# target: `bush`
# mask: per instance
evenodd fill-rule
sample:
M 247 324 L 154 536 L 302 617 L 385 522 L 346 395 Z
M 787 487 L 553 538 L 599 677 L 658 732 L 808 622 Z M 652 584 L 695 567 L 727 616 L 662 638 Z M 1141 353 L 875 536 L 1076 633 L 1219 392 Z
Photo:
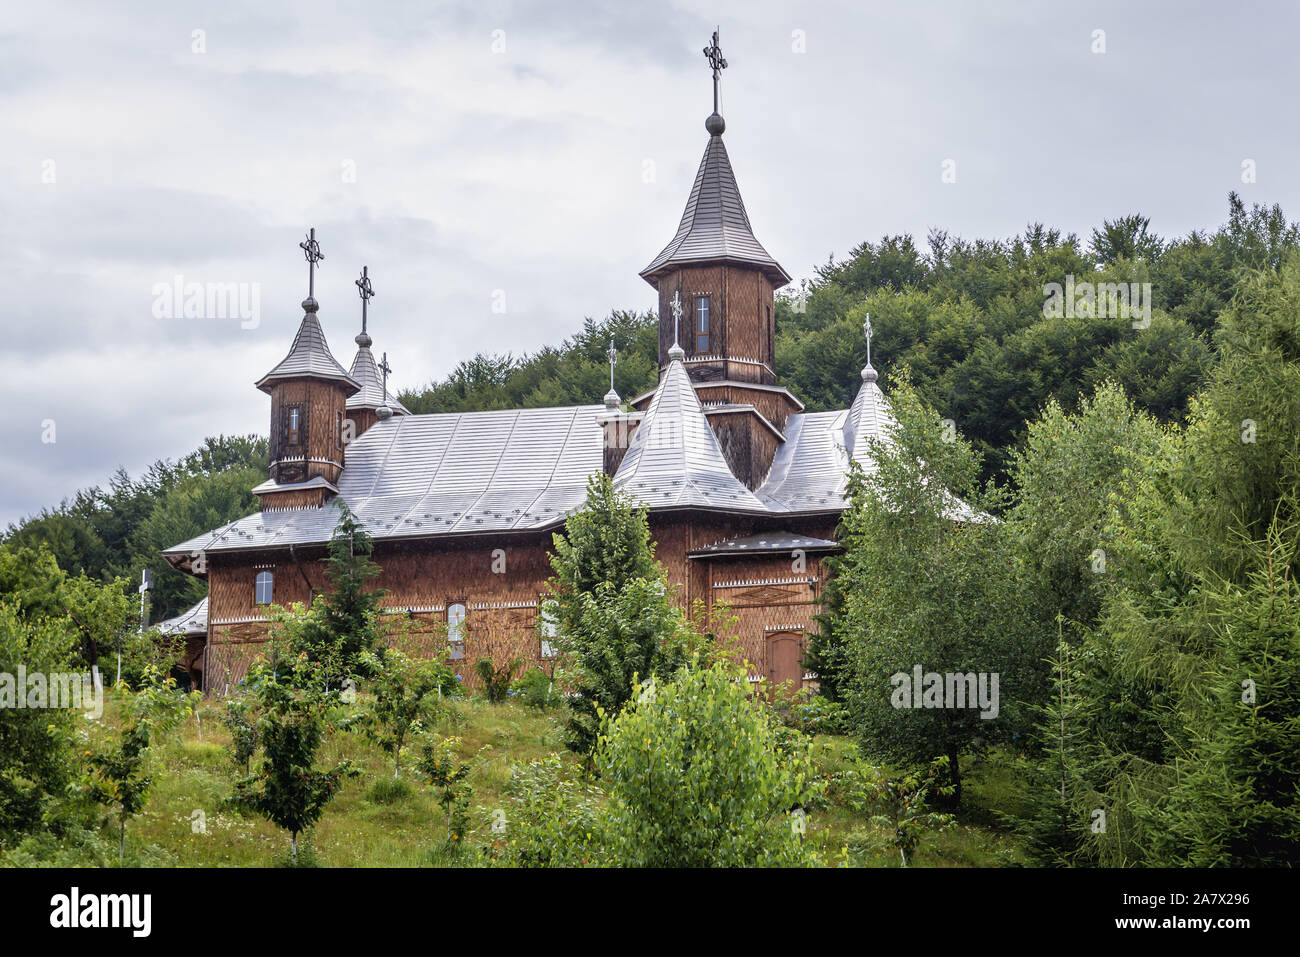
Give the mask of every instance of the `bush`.
M 603 833 L 610 862 L 617 866 L 682 867 L 790 866 L 816 863 L 815 853 L 802 839 L 806 821 L 805 809 L 817 793 L 807 738 L 783 730 L 770 709 L 752 698 L 742 675 L 723 662 L 705 670 L 688 666 L 662 687 L 652 681 L 634 686 L 632 699 L 615 719 L 603 716 L 595 763 L 610 798 Z
M 376 780 L 368 792 L 368 798 L 372 803 L 382 805 L 391 805 L 405 801 L 413 793 L 413 789 L 407 780 L 403 778 L 383 776 Z
M 557 707 L 564 701 L 560 691 L 554 687 L 553 679 L 539 668 L 532 668 L 515 683 L 510 693 L 528 707 L 540 710 Z

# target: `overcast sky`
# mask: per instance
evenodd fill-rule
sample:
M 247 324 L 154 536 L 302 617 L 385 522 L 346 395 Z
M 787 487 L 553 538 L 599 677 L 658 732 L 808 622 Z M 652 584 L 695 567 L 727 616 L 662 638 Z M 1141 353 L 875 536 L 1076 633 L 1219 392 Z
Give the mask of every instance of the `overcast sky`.
M 1289 3 L 698 2 L 253 2 L 6 4 L 0 30 L 0 525 L 105 480 L 119 464 L 135 474 L 157 458 L 182 456 L 208 435 L 267 431 L 270 400 L 252 384 L 282 357 L 300 320 L 307 275 L 298 243 L 313 225 L 326 258 L 316 280 L 321 321 L 337 359 L 350 365 L 360 314 L 353 278 L 368 263 L 377 294 L 370 311 L 376 351 L 388 350 L 397 389 L 420 386 L 477 352 L 532 351 L 617 308 L 653 309 L 653 291 L 637 275 L 673 234 L 705 143 L 712 84 L 701 49 L 721 25 L 727 146 L 759 241 L 797 278 L 862 241 L 900 232 L 1009 237 L 1034 220 L 1085 235 L 1103 219 L 1140 210 L 1163 236 L 1221 224 L 1231 189 L 1300 217 L 1295 11 Z M 240 283 L 260 297 L 258 319 L 167 316 L 158 288 L 182 283 Z M 1243 161 L 1254 160 L 1256 183 L 1242 183 Z M 955 162 L 956 182 L 943 182 L 944 161 Z

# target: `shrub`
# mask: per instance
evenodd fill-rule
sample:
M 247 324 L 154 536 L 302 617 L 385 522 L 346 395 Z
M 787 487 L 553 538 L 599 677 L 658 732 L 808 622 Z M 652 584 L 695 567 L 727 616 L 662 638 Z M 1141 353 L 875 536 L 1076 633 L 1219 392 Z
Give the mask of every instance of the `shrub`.
M 802 839 L 806 806 L 816 793 L 808 739 L 783 731 L 769 708 L 751 698 L 742 674 L 723 662 L 705 670 L 688 666 L 662 687 L 653 681 L 634 686 L 632 699 L 616 718 L 603 716 L 595 763 L 610 797 L 603 833 L 611 864 L 649 867 L 804 865 L 815 863 L 815 853 Z

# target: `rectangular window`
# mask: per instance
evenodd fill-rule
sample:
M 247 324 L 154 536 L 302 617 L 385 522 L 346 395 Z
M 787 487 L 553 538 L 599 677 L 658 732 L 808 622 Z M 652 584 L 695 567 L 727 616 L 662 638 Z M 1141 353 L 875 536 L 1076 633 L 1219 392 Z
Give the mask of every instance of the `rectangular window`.
M 260 571 L 255 578 L 255 604 L 268 605 L 272 603 L 273 597 L 273 574 L 269 571 Z
M 291 406 L 287 411 L 287 420 L 286 439 L 289 444 L 294 445 L 299 444 L 300 440 L 301 411 L 299 407 L 295 406 Z
M 697 297 L 696 312 L 697 323 L 696 336 L 696 344 L 695 353 L 700 354 L 707 354 L 709 350 L 710 331 L 709 318 L 709 297 Z
M 462 603 L 453 603 L 448 606 L 447 613 L 447 638 L 450 650 L 450 659 L 464 659 L 466 605 Z

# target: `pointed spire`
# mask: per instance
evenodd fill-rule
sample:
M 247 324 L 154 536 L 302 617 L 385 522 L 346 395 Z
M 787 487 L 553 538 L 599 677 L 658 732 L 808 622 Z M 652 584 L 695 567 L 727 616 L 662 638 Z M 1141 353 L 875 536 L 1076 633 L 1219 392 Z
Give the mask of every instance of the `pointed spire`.
M 370 348 L 374 341 L 368 332 L 368 301 L 376 295 L 366 265 L 355 282 L 362 302 L 362 330 L 355 338 L 358 348 L 350 369 L 350 375 L 360 386 L 360 390 L 347 401 L 348 410 L 367 409 L 375 411 L 378 418 L 387 418 L 394 414 L 410 415 L 409 411 L 398 401 L 387 394 L 386 385 Z M 388 413 L 383 415 L 378 412 L 383 407 Z
M 310 377 L 337 380 L 351 387 L 352 392 L 359 390 L 361 386 L 343 370 L 330 351 L 317 317 L 319 305 L 314 296 L 314 275 L 316 264 L 324 258 L 312 227 L 306 240 L 298 245 L 304 250 L 309 266 L 309 296 L 301 303 L 305 313 L 287 356 L 256 383 L 257 388 L 270 393 L 276 381 L 295 378 Z
M 604 403 L 607 409 L 614 410 L 619 406 L 621 400 L 615 389 L 614 380 L 614 368 L 617 362 L 617 352 L 615 348 L 614 339 L 611 337 L 608 349 L 606 353 L 609 359 L 610 375 L 610 388 L 608 393 L 604 397 Z
M 870 455 L 868 438 L 885 438 L 894 421 L 888 402 L 878 384 L 878 375 L 870 360 L 870 353 L 873 330 L 868 313 L 863 324 L 863 332 L 867 342 L 868 359 L 861 373 L 862 384 L 846 416 L 843 432 L 843 444 L 850 457 L 856 460 L 868 471 L 874 470 L 874 462 Z
M 717 439 L 705 416 L 683 363 L 675 357 L 664 374 L 647 410 L 615 475 L 615 484 L 652 507 L 694 507 L 729 510 L 764 510 L 764 505 L 731 472 Z
M 715 111 L 705 122 L 710 137 L 681 220 L 674 238 L 640 274 L 650 285 L 657 285 L 656 277 L 671 267 L 688 264 L 723 261 L 753 265 L 763 270 L 777 289 L 790 282 L 791 278 L 754 236 L 721 135 L 725 129 L 725 123 L 718 111 L 718 87 L 721 70 L 727 68 L 727 62 L 722 56 L 715 30 L 712 45 L 703 49 L 714 73 Z

